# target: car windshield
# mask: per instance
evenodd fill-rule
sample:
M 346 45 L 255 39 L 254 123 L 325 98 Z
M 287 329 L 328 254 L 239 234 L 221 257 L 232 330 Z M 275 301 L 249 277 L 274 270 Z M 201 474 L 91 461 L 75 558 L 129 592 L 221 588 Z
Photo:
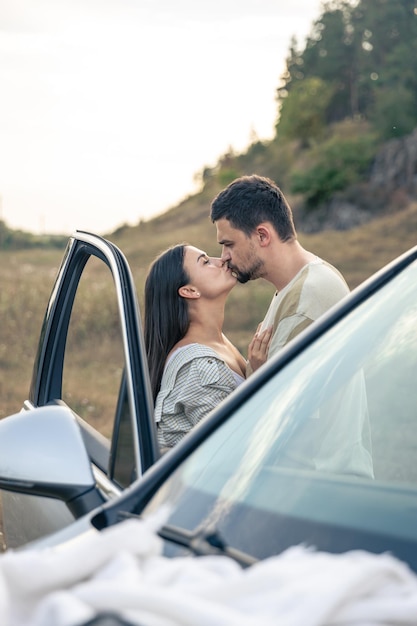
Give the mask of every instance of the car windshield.
M 195 533 L 213 527 L 225 543 L 257 558 L 265 558 L 297 543 L 307 543 L 336 552 L 353 547 L 385 550 L 387 536 L 399 554 L 409 540 L 417 543 L 415 516 L 417 489 L 417 428 L 417 265 L 415 261 L 277 372 L 215 431 L 173 474 L 144 510 L 144 517 L 164 505 L 168 513 L 167 524 Z

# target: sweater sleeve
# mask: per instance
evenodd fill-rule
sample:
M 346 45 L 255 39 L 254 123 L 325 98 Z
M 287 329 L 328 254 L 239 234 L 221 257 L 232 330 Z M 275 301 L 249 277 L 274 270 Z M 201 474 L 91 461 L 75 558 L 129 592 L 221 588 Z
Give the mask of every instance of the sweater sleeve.
M 160 392 L 158 396 L 156 409 L 159 413 L 158 430 L 158 438 L 162 446 L 173 446 L 202 419 L 236 388 L 236 383 L 232 373 L 222 360 L 211 356 L 195 357 L 183 365 L 178 371 L 174 383 L 171 387 Z

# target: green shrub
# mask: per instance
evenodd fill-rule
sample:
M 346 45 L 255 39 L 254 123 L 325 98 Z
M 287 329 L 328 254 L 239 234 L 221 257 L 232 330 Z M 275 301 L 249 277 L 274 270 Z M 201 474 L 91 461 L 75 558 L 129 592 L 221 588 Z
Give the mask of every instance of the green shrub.
M 363 180 L 368 172 L 376 151 L 375 137 L 370 133 L 351 136 L 350 138 L 333 136 L 325 142 L 317 146 L 311 151 L 310 158 L 311 166 L 303 171 L 297 171 L 292 174 L 290 185 L 292 192 L 304 194 L 307 207 L 314 208 L 326 201 L 336 192 L 344 189 Z

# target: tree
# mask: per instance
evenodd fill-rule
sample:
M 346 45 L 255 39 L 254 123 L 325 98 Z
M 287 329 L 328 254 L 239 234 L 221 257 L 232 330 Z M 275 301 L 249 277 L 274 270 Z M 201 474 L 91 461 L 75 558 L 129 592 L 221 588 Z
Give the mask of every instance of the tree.
M 373 116 L 373 124 L 382 139 L 388 139 L 405 135 L 411 133 L 417 124 L 416 112 L 416 100 L 411 91 L 402 85 L 398 85 L 395 90 L 388 88 L 382 88 L 377 91 L 375 101 Z
M 333 90 L 331 85 L 324 83 L 320 78 L 312 77 L 299 82 L 294 86 L 283 101 L 277 131 L 279 139 L 291 140 L 292 139 L 299 139 L 303 145 L 308 146 L 313 139 L 318 139 L 323 135 L 326 119 L 326 111 L 333 94 Z
M 292 41 L 285 71 L 278 90 L 278 116 L 288 109 L 287 100 L 296 89 L 298 95 L 291 100 L 298 101 L 302 83 L 316 78 L 332 90 L 332 95 L 325 112 L 325 123 L 337 122 L 347 118 L 360 118 L 372 121 L 373 117 L 384 137 L 390 124 L 381 124 L 383 111 L 387 111 L 388 100 L 394 108 L 391 117 L 396 117 L 402 103 L 405 107 L 403 123 L 395 125 L 408 133 L 411 126 L 417 125 L 417 73 L 414 68 L 417 55 L 417 17 L 415 0 L 364 0 L 354 3 L 343 0 L 334 0 L 323 5 L 323 13 L 314 23 L 303 51 L 297 50 L 296 41 Z M 281 122 L 279 118 L 276 127 L 281 135 Z M 398 105 L 395 101 L 394 93 L 398 93 Z
M 314 24 L 312 33 L 307 40 L 306 47 L 303 54 L 303 65 L 306 76 L 315 76 L 321 78 L 324 82 L 333 84 L 333 96 L 327 112 L 327 122 L 340 121 L 348 116 L 355 116 L 357 112 L 357 99 L 352 95 L 356 93 L 355 78 L 355 52 L 352 43 L 352 34 L 350 24 L 350 17 L 351 5 L 346 2 L 340 1 L 326 4 L 324 13 Z
M 417 37 L 417 17 L 414 12 L 415 0 L 361 0 L 357 6 L 353 8 L 350 18 L 354 35 L 354 44 L 356 52 L 358 79 L 358 98 L 360 111 L 368 117 L 372 117 L 378 92 L 388 93 L 386 89 L 396 91 L 399 85 L 416 94 L 415 58 Z M 406 76 L 409 84 L 405 84 Z

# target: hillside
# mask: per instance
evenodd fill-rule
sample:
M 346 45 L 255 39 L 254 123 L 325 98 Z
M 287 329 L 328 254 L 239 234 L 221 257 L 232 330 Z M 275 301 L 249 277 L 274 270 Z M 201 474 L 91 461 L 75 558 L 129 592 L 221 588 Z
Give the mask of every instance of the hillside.
M 374 272 L 402 252 L 417 243 L 417 201 L 411 201 L 405 207 L 374 217 L 365 224 L 346 230 L 326 230 L 314 233 L 305 233 L 296 222 L 300 241 L 303 246 L 314 251 L 339 267 L 346 277 L 352 289 Z M 216 230 L 209 218 L 209 208 L 211 199 L 217 191 L 214 187 L 211 194 L 204 196 L 193 196 L 183 201 L 180 205 L 153 219 L 146 222 L 140 222 L 136 227 L 124 227 L 107 236 L 124 251 L 134 269 L 139 272 L 139 277 L 156 254 L 174 243 L 186 241 L 205 249 L 209 254 L 218 255 L 220 251 L 216 241 Z
M 299 239 L 303 246 L 331 262 L 342 271 L 352 289 L 394 258 L 417 243 L 417 202 L 413 202 L 403 209 L 376 218 L 361 226 L 345 231 L 328 230 L 317 233 L 304 233 L 299 230 Z M 202 203 L 194 197 L 186 200 L 179 206 L 154 219 L 132 228 L 125 228 L 108 237 L 124 251 L 134 273 L 141 305 L 142 303 L 143 285 L 149 263 L 158 253 L 174 243 L 189 242 L 213 255 L 219 255 L 220 251 L 216 241 L 216 230 L 209 218 L 209 199 Z M 260 280 L 244 285 L 237 285 L 230 295 L 226 311 L 226 332 L 244 353 L 253 331 L 263 315 L 273 291 L 272 285 Z
M 64 250 L 50 248 L 0 251 L 0 417 L 19 411 L 28 393 L 33 362 L 44 312 Z M 352 289 L 398 255 L 416 244 L 417 222 L 417 201 L 403 209 L 347 231 L 327 231 L 311 234 L 299 232 L 299 238 L 303 245 L 337 266 L 344 274 Z M 150 221 L 141 223 L 134 227 L 125 227 L 107 236 L 125 253 L 131 267 L 137 287 L 140 307 L 143 301 L 143 285 L 149 263 L 160 251 L 177 242 L 188 241 L 214 255 L 219 253 L 215 229 L 208 217 L 210 197 L 189 197 L 179 206 Z M 231 292 L 226 311 L 226 333 L 245 355 L 248 343 L 269 302 L 273 288 L 262 280 L 238 286 Z

